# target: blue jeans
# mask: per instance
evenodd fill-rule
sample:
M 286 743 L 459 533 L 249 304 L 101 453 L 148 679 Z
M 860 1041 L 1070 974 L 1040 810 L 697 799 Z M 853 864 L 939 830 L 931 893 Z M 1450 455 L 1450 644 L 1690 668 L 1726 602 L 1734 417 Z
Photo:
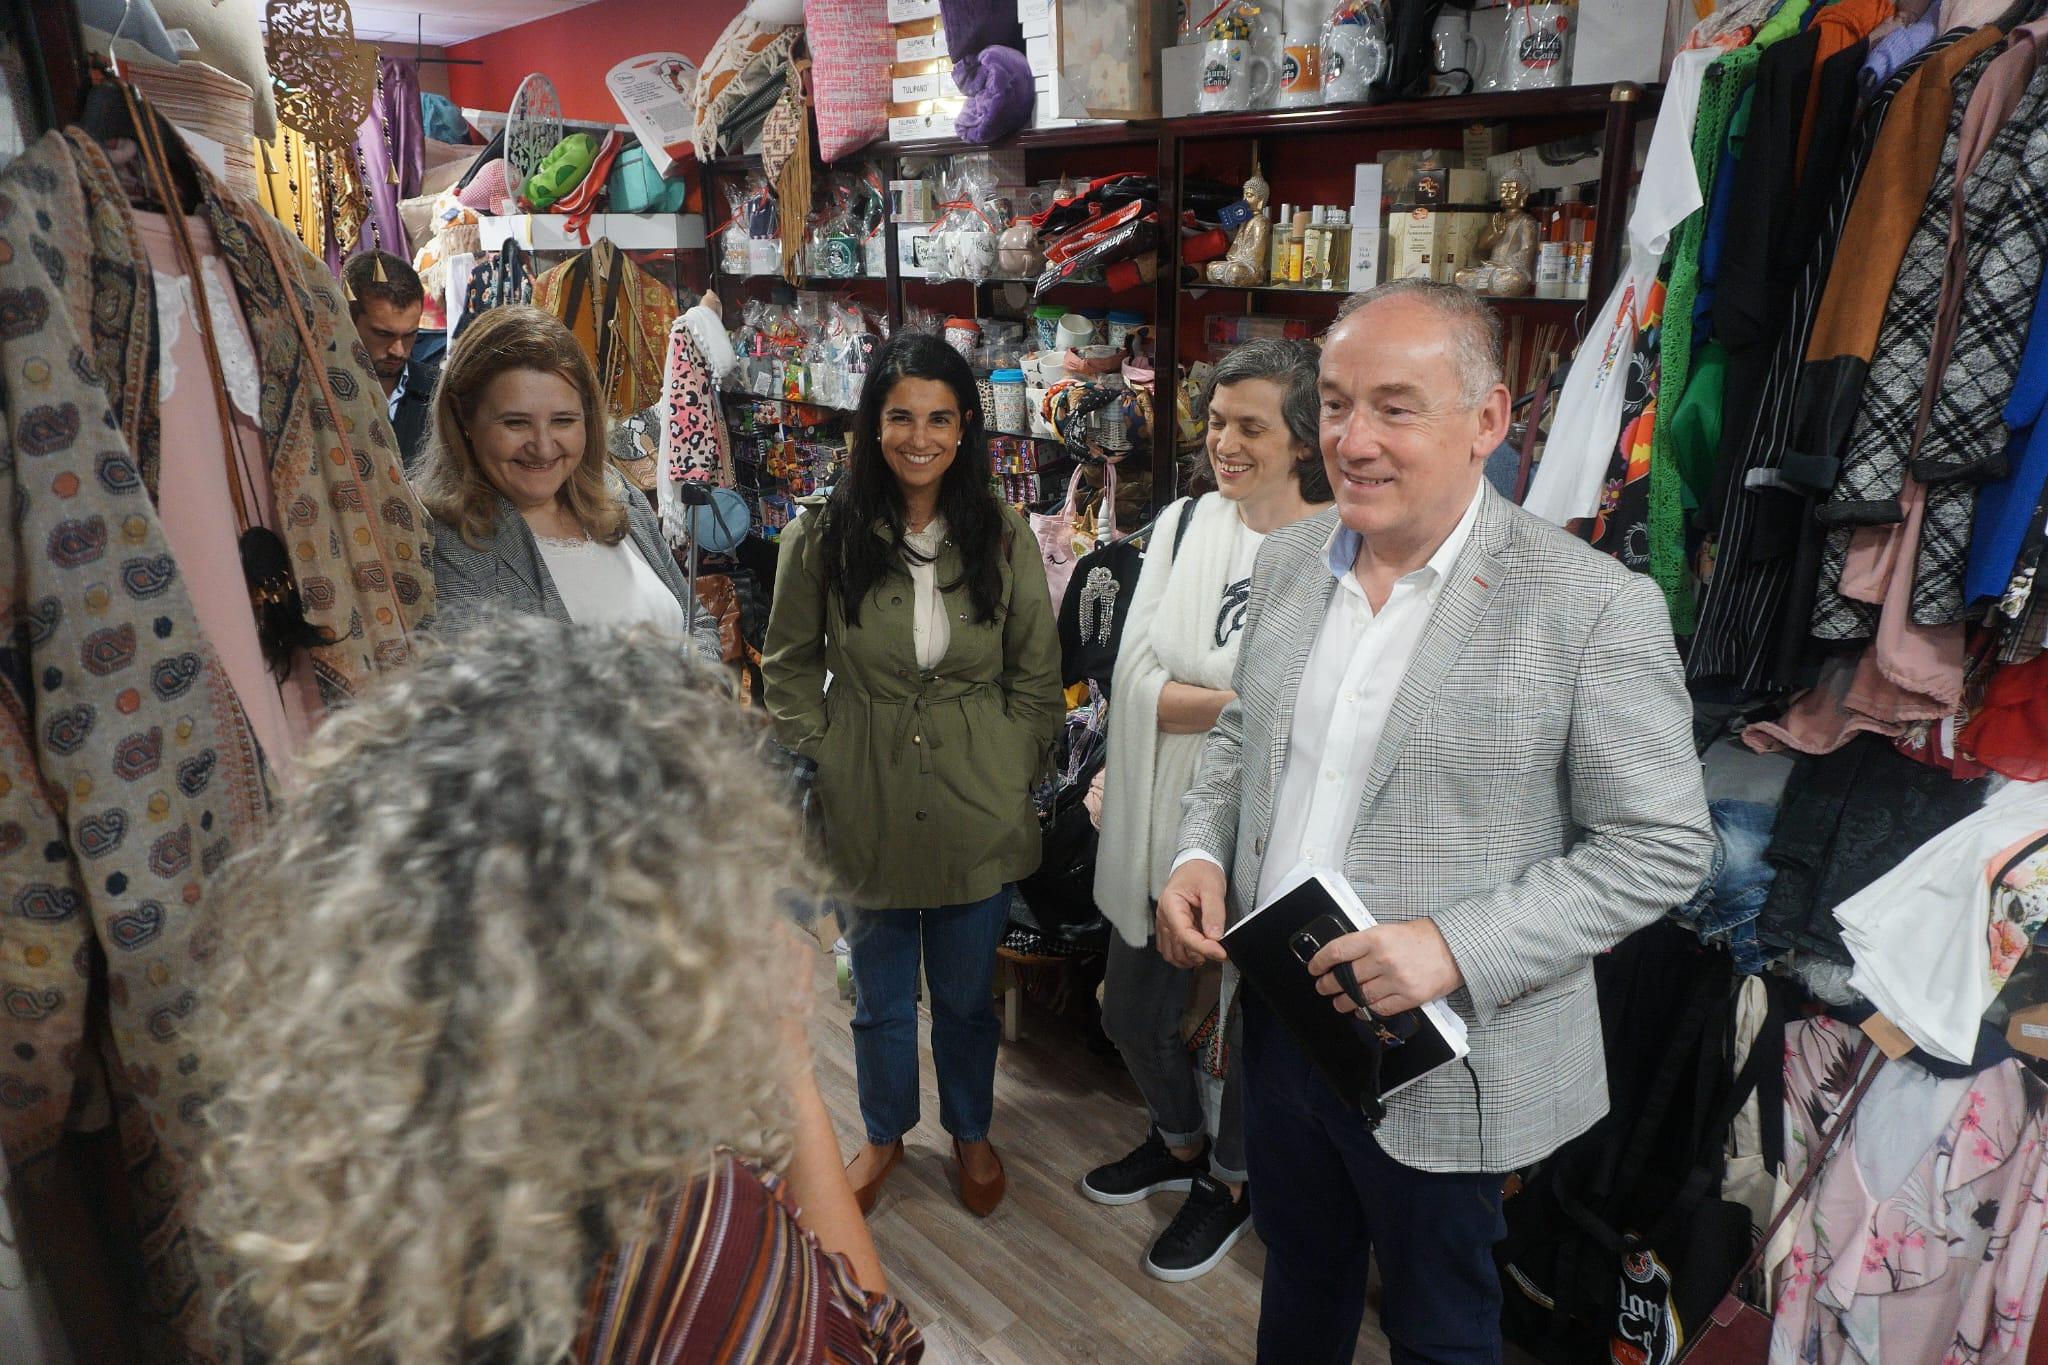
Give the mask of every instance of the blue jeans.
M 1717 800 L 1709 804 L 1717 841 L 1712 875 L 1687 905 L 1673 912 L 1677 918 L 1691 925 L 1704 943 L 1722 943 L 1728 947 L 1738 971 L 1748 975 L 1761 974 L 1772 955 L 1759 940 L 1756 926 L 1778 871 L 1765 857 L 1771 843 L 1779 808 L 1745 801 Z
M 857 1001 L 853 1024 L 859 1100 L 868 1142 L 882 1146 L 896 1141 L 916 1125 L 920 1117 L 916 1001 L 920 946 L 931 1000 L 932 1048 L 937 1075 L 942 1127 L 962 1143 L 986 1139 L 992 1116 L 994 1072 L 1001 1032 L 992 997 L 997 950 L 1006 931 L 1012 888 L 979 903 L 924 909 L 861 910 L 852 912 L 848 937 Z

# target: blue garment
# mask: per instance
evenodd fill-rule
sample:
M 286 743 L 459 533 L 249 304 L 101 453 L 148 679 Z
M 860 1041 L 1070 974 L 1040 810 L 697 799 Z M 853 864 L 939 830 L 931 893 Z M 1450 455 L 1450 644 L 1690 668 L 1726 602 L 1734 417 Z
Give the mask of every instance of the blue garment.
M 1736 166 L 1742 154 L 1749 123 L 1754 86 L 1753 81 L 1741 94 L 1718 162 L 1699 255 L 1698 290 L 1694 306 L 1693 346 L 1696 350 L 1714 337 L 1713 311 L 1720 260 L 1724 248 L 1736 185 Z
M 1859 74 L 1859 87 L 1865 99 L 1869 98 L 1902 66 L 1933 42 L 1942 32 L 1939 18 L 1940 0 L 1932 0 L 1921 18 L 1898 28 L 1872 45 Z
M 1499 1174 L 1429 1173 L 1406 1167 L 1384 1153 L 1356 1109 L 1346 1105 L 1313 1068 L 1266 1004 L 1250 991 L 1243 992 L 1245 1125 L 1254 1225 L 1266 1248 L 1257 1351 L 1259 1365 L 1350 1365 L 1365 1307 L 1369 1262 L 1376 1262 L 1382 1282 L 1381 1322 L 1398 1365 L 1501 1365 L 1501 1288 L 1492 1248 L 1505 1234 Z
M 1715 800 L 1709 806 L 1717 841 L 1712 872 L 1707 882 L 1686 906 L 1674 911 L 1674 917 L 1691 926 L 1705 944 L 1725 943 L 1738 971 L 1748 975 L 1761 974 L 1770 958 L 1756 934 L 1756 924 L 1776 875 L 1776 868 L 1765 860 L 1777 817 L 1776 806 L 1737 800 Z
M 422 123 L 427 138 L 446 143 L 463 144 L 470 141 L 470 129 L 459 108 L 447 97 L 433 92 L 422 92 L 420 96 Z
M 2012 434 L 2007 444 L 2008 476 L 1986 484 L 1980 489 L 1965 578 L 1965 600 L 1972 602 L 2003 597 L 2014 573 L 2021 547 L 2048 481 L 2048 424 L 2040 420 L 2048 403 L 2048 282 L 2044 282 L 2032 312 L 2026 343 L 2003 417 Z
M 986 1139 L 992 1117 L 994 1073 L 1001 1029 L 992 1004 L 996 954 L 1007 929 L 1012 888 L 1006 886 L 989 899 L 971 904 L 936 908 L 853 911 L 847 935 L 858 1002 L 853 1021 L 859 1100 L 868 1141 L 879 1146 L 893 1142 L 915 1127 L 920 1118 L 916 997 L 921 946 L 932 1015 L 932 1043 L 943 1129 L 964 1143 Z

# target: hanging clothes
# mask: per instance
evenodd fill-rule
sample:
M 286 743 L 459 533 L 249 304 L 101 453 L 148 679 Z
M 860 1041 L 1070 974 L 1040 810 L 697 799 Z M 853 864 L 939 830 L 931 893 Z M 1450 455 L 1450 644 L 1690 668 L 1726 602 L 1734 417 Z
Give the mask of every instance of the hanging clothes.
M 368 200 L 366 227 L 351 255 L 361 251 L 381 250 L 409 260 L 415 252 L 399 211 L 401 201 L 420 196 L 424 170 L 425 137 L 421 114 L 417 65 L 380 54 L 378 61 L 377 84 L 371 110 L 358 130 L 352 148 L 355 166 Z
M 319 165 L 315 151 L 295 129 L 281 125 L 274 141 L 257 143 L 258 185 L 257 201 L 264 210 L 280 221 L 307 250 L 318 256 L 324 253 L 326 239 Z
M 1787 620 L 1795 569 L 1818 562 L 1817 552 L 1802 559 L 1803 538 L 1782 533 L 1802 520 L 1773 482 L 1822 497 L 1834 483 L 1834 468 L 1854 417 L 1896 271 L 1918 219 L 1940 150 L 1957 75 L 2000 40 L 1996 28 L 1946 34 L 1895 74 L 1867 109 L 1837 185 L 1838 234 L 1823 225 L 1801 284 L 1812 304 L 1793 308 L 1745 454 L 1716 471 L 1717 486 L 1726 490 L 1718 516 L 1711 516 L 1713 568 L 1701 603 L 1699 628 L 1687 665 L 1693 678 L 1729 678 L 1746 688 L 1798 685 L 1807 643 L 1805 613 Z M 1803 364 L 1789 355 L 1803 330 Z M 1855 264 L 1853 269 L 1832 270 L 1835 261 Z
M 678 312 L 672 291 L 642 270 L 607 239 L 600 239 L 591 249 L 534 279 L 531 302 L 567 324 L 592 360 L 611 415 L 623 417 L 662 400 L 663 372 L 671 325 Z
M 2032 512 L 2048 489 L 2048 427 L 2040 422 L 2048 403 L 2048 286 L 2038 288 L 2023 350 L 2001 421 L 2010 434 L 2006 450 L 2007 476 L 1986 485 L 1979 500 L 1976 524 L 1972 532 L 1964 595 L 1973 603 L 2002 598 L 2014 580 Z
M 2048 1135 L 2042 1132 L 2048 1085 L 2017 1061 L 2007 1058 L 1967 1081 L 1927 1086 L 1902 1062 L 1885 1069 L 1912 1092 L 1896 1104 L 1872 1103 L 1881 1087 L 1876 1083 L 1791 1228 L 1790 1250 L 1776 1269 L 1770 1365 L 1936 1365 L 2023 1365 L 2036 1325 L 2033 1315 L 2048 1277 L 2048 1225 L 2041 1213 L 2048 1196 Z M 1787 1026 L 1787 1181 L 1797 1181 L 1854 1076 L 1848 1060 L 1860 1035 L 1848 1026 L 1824 1017 Z M 1951 1100 L 1946 1106 L 1928 1102 L 1935 1094 Z
M 462 287 L 460 310 L 451 310 L 452 335 L 458 338 L 471 320 L 490 309 L 510 304 L 529 304 L 533 302 L 535 280 L 531 256 L 509 236 L 497 252 L 473 258 L 465 267 L 451 259 L 450 290 L 454 290 L 461 271 L 467 268 L 469 275 Z
M 0 1141 L 30 1200 L 78 1105 L 109 1097 L 122 1134 L 139 1269 L 162 1357 L 209 1361 L 213 1292 L 186 1225 L 203 1104 L 218 1082 L 218 1059 L 194 1051 L 181 1030 L 206 997 L 202 964 L 218 908 L 208 896 L 228 859 L 255 841 L 267 816 L 275 767 L 236 681 L 249 670 L 208 633 L 210 589 L 181 558 L 180 481 L 202 460 L 227 471 L 219 433 L 180 431 L 176 406 L 160 402 L 159 307 L 147 246 L 107 153 L 77 130 L 46 136 L 0 173 L 0 237 L 17 247 L 0 260 L 0 297 L 12 300 L 0 338 L 0 371 L 8 377 L 0 423 L 0 578 L 17 622 L 11 664 L 0 677 L 0 883 L 8 887 L 0 994 L 25 1006 L 0 1015 Z M 381 397 L 349 359 L 356 339 L 334 280 L 250 202 L 236 198 L 194 161 L 201 210 L 261 374 L 256 454 L 271 493 L 260 519 L 281 531 L 310 622 L 337 642 L 309 652 L 321 704 L 340 706 L 383 669 L 404 664 L 434 605 L 423 514 L 404 482 Z M 177 386 L 213 383 L 178 360 Z

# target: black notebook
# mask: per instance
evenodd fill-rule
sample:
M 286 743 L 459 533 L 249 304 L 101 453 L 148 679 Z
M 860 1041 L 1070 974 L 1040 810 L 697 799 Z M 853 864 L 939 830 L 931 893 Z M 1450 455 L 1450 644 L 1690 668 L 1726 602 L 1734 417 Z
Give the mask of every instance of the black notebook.
M 1305 962 L 1329 935 L 1329 916 L 1343 932 L 1374 927 L 1376 922 L 1347 883 L 1332 874 L 1304 867 L 1289 875 L 1268 901 L 1228 930 L 1220 940 L 1241 975 L 1276 1014 L 1300 1048 L 1345 1101 L 1356 1106 L 1372 1098 L 1373 1053 L 1378 1049 L 1378 1097 L 1390 1095 L 1469 1053 L 1464 1021 L 1440 1000 L 1378 1024 L 1335 1009 L 1330 998 L 1320 994 Z

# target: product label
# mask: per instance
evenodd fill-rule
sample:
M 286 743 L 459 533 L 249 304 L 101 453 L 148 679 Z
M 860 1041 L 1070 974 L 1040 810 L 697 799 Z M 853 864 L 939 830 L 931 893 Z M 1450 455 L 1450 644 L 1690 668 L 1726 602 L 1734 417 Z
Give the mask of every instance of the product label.
M 1673 1365 L 1683 1344 L 1683 1332 L 1671 1305 L 1670 1274 L 1653 1252 L 1645 1249 L 1629 1253 L 1623 1262 L 1615 1332 L 1610 1342 L 1611 1365 Z
M 606 78 L 607 87 L 659 173 L 666 175 L 677 160 L 691 154 L 694 137 L 694 106 L 699 67 L 682 53 L 660 52 L 636 56 L 612 68 Z
M 173 51 L 183 53 L 197 53 L 201 48 L 190 31 L 184 28 L 168 28 L 165 33 Z
M 1569 26 L 1569 20 L 1561 15 L 1551 20 L 1533 25 L 1521 35 L 1516 48 L 1517 60 L 1521 65 L 1536 70 L 1548 70 L 1563 60 Z

